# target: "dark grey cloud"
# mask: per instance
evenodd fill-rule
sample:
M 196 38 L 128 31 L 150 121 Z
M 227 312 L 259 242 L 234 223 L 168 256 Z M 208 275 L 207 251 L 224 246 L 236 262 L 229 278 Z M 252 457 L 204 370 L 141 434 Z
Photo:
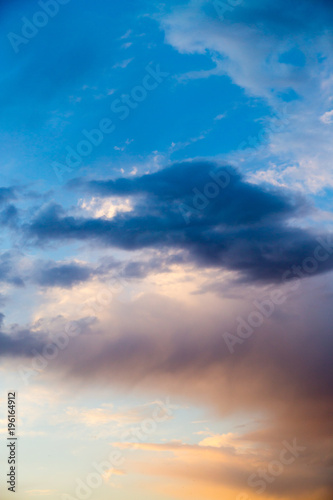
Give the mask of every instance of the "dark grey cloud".
M 17 261 L 21 258 L 22 254 L 19 252 L 14 250 L 3 252 L 0 256 L 0 282 L 7 283 L 18 286 L 24 286 L 24 281 L 21 276 L 17 272 Z
M 88 281 L 94 273 L 94 271 L 91 267 L 74 263 L 57 263 L 53 261 L 49 261 L 47 262 L 38 262 L 31 277 L 32 281 L 43 287 L 52 287 L 56 286 L 60 287 L 69 288 L 78 283 Z
M 31 263 L 27 258 L 23 265 L 23 259 L 27 257 L 21 252 L 17 250 L 10 250 L 0 254 L 0 282 L 7 283 L 16 286 L 23 286 L 28 283 L 33 283 L 43 287 L 53 287 L 57 286 L 67 288 L 69 288 L 80 282 L 88 281 L 94 275 L 98 275 L 102 276 L 107 270 L 100 269 L 99 266 L 96 268 L 74 262 L 62 262 L 38 260 Z
M 30 358 L 35 357 L 37 353 L 41 354 L 46 347 L 55 342 L 59 334 L 63 334 L 68 331 L 67 326 L 71 327 L 72 331 L 75 331 L 78 336 L 82 334 L 83 336 L 91 333 L 91 326 L 97 322 L 96 318 L 90 317 L 83 317 L 75 321 L 68 321 L 60 315 L 51 319 L 50 323 L 46 324 L 44 320 L 40 320 L 34 324 L 23 327 L 16 325 L 11 325 L 6 328 L 4 324 L 4 315 L 0 312 L 0 358 L 11 358 L 15 357 Z
M 54 369 L 64 375 L 67 381 L 93 384 L 108 383 L 120 389 L 138 387 L 143 390 L 152 389 L 205 401 L 214 406 L 222 413 L 244 409 L 255 410 L 261 407 L 269 411 L 278 412 L 280 417 L 293 422 L 294 428 L 300 428 L 299 418 L 302 414 L 310 416 L 307 424 L 318 434 L 332 427 L 329 411 L 333 411 L 333 367 L 331 361 L 333 351 L 331 298 L 319 292 L 314 300 L 311 293 L 306 295 L 305 302 L 300 304 L 297 297 L 293 297 L 283 305 L 283 317 L 273 315 L 231 354 L 222 337 L 224 331 L 234 332 L 235 320 L 224 310 L 219 311 L 214 321 L 210 321 L 205 308 L 193 310 L 189 316 L 187 308 L 164 297 L 146 295 L 131 303 L 119 303 L 111 305 L 112 328 L 107 324 L 78 337 L 55 362 Z M 50 341 L 49 335 L 41 334 L 42 324 L 36 334 L 27 329 L 12 333 L 0 334 L 0 351 L 5 357 L 16 356 L 30 356 L 37 343 L 39 353 Z M 323 421 L 311 420 L 313 408 Z M 82 320 L 82 332 L 89 330 L 89 324 Z M 245 310 L 238 310 L 241 317 L 247 318 Z M 52 328 L 63 332 L 63 324 Z M 300 325 L 299 312 L 303 320 Z
M 184 264 L 187 260 L 181 255 L 166 255 L 162 256 L 158 256 L 152 257 L 145 261 L 139 261 L 137 260 L 129 261 L 124 264 L 119 266 L 118 271 L 118 275 L 126 279 L 134 279 L 143 278 L 154 272 L 162 273 L 163 272 L 167 272 L 170 270 L 170 266 L 174 264 Z
M 57 286 L 67 288 L 69 288 L 80 282 L 88 281 L 94 275 L 103 275 L 103 269 L 95 269 L 87 265 L 79 264 L 75 262 L 62 262 L 38 260 L 31 265 L 26 260 L 26 265 L 20 267 L 21 260 L 25 257 L 24 254 L 16 250 L 11 250 L 0 254 L 0 282 L 2 282 L 17 286 L 23 286 L 27 283 L 33 283 L 43 287 L 53 287 Z
M 24 227 L 25 235 L 32 244 L 44 245 L 56 240 L 63 242 L 74 240 L 82 240 L 131 251 L 145 248 L 172 249 L 181 249 L 189 260 L 201 266 L 219 267 L 240 272 L 244 279 L 276 281 L 282 278 L 283 273 L 312 255 L 318 245 L 317 239 L 319 235 L 308 229 L 297 227 L 296 221 L 309 212 L 310 208 L 307 202 L 300 196 L 287 190 L 268 188 L 250 183 L 233 169 L 202 161 L 175 164 L 155 173 L 133 178 L 123 178 L 105 181 L 87 181 L 78 180 L 71 182 L 70 187 L 79 188 L 92 195 L 108 197 L 117 196 L 131 197 L 134 208 L 132 212 L 120 213 L 110 220 L 105 218 L 93 219 L 69 215 L 61 206 L 54 203 L 46 206 Z M 323 272 L 333 268 L 333 259 L 329 259 L 318 267 L 318 272 Z
M 10 187 L 0 187 L 0 226 L 5 228 L 18 229 L 20 218 L 25 212 L 32 212 L 36 211 L 37 207 L 31 207 L 22 209 L 17 207 L 21 204 L 33 200 L 41 200 L 45 202 L 49 201 L 53 192 L 49 191 L 41 194 L 31 190 L 28 184 L 26 186 L 18 184 Z
M 37 284 L 38 286 L 47 288 L 52 287 L 71 288 L 77 284 L 89 281 L 95 277 L 102 281 L 113 280 L 116 278 L 133 279 L 143 278 L 154 271 L 163 272 L 167 272 L 171 264 L 184 262 L 180 255 L 162 256 L 149 256 L 146 261 L 140 260 L 130 260 L 122 262 L 109 257 L 103 258 L 98 262 L 90 265 L 73 261 L 67 262 L 41 259 L 30 262 L 26 258 L 25 265 L 20 266 L 22 259 L 26 256 L 18 251 L 12 250 L 0 254 L 0 282 L 7 283 L 16 286 L 23 286 L 27 284 Z
M 46 343 L 44 339 L 33 334 L 29 329 L 23 329 L 13 333 L 4 333 L 2 330 L 0 333 L 0 357 L 32 357 L 35 351 L 40 351 L 45 347 Z
M 134 279 L 143 278 L 154 271 L 163 272 L 168 272 L 168 266 L 174 263 L 179 263 L 179 256 L 170 256 L 168 257 L 152 257 L 146 261 L 137 261 L 137 260 L 122 262 L 111 259 L 105 259 L 94 266 L 72 262 L 65 263 L 52 261 L 37 261 L 32 270 L 29 274 L 26 279 L 42 287 L 57 287 L 70 288 L 77 284 L 88 281 L 95 277 L 104 280 L 110 279 L 111 281 L 115 278 Z

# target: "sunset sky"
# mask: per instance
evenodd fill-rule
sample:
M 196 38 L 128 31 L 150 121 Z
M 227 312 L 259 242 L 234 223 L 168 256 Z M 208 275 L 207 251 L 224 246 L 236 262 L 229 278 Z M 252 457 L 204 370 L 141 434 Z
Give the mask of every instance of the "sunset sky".
M 13 498 L 6 485 L 7 391 L 18 391 L 18 500 L 332 500 L 333 496 L 333 336 L 333 202 L 333 2 L 329 0 L 173 0 L 166 2 L 135 0 L 0 0 L 0 225 L 0 500 Z

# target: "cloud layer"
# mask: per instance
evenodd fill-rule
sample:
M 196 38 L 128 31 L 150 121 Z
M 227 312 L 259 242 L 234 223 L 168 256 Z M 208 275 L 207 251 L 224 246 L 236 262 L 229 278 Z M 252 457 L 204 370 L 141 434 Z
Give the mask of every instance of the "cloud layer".
M 82 240 L 130 251 L 146 248 L 164 248 L 183 250 L 190 260 L 201 266 L 218 267 L 238 272 L 247 280 L 279 281 L 292 266 L 300 264 L 313 255 L 318 244 L 318 238 L 324 235 L 302 227 L 302 220 L 310 211 L 310 206 L 302 197 L 285 189 L 269 188 L 251 183 L 234 170 L 204 161 L 195 161 L 172 165 L 154 173 L 136 177 L 132 179 L 123 178 L 107 181 L 77 181 L 70 183 L 95 196 L 106 197 L 130 197 L 133 207 L 131 211 L 118 213 L 110 219 L 106 217 L 92 218 L 68 214 L 61 206 L 53 203 L 43 208 L 24 228 L 27 237 L 34 245 L 44 245 L 55 240 L 63 242 Z M 317 272 L 323 272 L 332 268 L 332 263 L 329 259 L 320 265 Z

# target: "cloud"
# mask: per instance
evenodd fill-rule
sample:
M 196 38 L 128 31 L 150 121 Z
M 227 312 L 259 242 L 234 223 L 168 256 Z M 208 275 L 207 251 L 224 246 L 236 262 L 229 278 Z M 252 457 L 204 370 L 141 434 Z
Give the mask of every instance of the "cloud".
M 203 440 L 199 442 L 199 446 L 205 446 L 217 448 L 221 448 L 222 446 L 226 446 L 226 447 L 230 446 L 231 443 L 235 436 L 233 433 L 224 434 L 220 435 L 216 434 L 212 434 L 210 433 L 209 437 L 204 438 Z
M 1 189 L 0 187 L 0 205 L 2 205 L 16 199 L 15 189 L 13 188 L 6 188 L 2 187 Z
M 78 336 L 50 366 L 50 372 L 56 372 L 73 384 L 108 384 L 122 391 L 129 388 L 147 392 L 172 394 L 174 398 L 209 405 L 220 415 L 228 415 L 233 412 L 246 411 L 264 412 L 265 417 L 275 415 L 274 426 L 279 430 L 268 435 L 273 441 L 298 433 L 312 439 L 328 434 L 331 423 L 329 415 L 333 398 L 333 376 L 331 358 L 333 343 L 331 332 L 332 312 L 330 306 L 332 295 L 310 283 L 303 291 L 304 296 L 292 296 L 246 340 L 231 355 L 222 336 L 225 331 L 234 333 L 239 317 L 248 318 L 248 308 L 240 300 L 224 303 L 219 298 L 193 296 L 189 305 L 161 296 L 144 294 L 130 302 L 112 302 L 108 307 L 108 316 L 97 326 L 89 328 L 83 320 L 81 328 L 87 333 Z M 30 356 L 34 347 L 40 352 L 51 339 L 44 331 L 63 331 L 63 322 L 49 325 L 42 322 L 22 331 L 8 331 L 0 336 L 1 353 L 4 357 L 23 355 Z
M 31 264 L 31 268 L 27 271 L 24 280 L 38 285 L 42 287 L 48 287 L 71 288 L 76 285 L 90 281 L 96 278 L 102 281 L 118 279 L 141 279 L 155 272 L 168 272 L 170 265 L 183 263 L 185 261 L 178 255 L 166 255 L 160 254 L 154 255 L 153 251 L 151 254 L 146 255 L 146 260 L 129 259 L 124 261 L 119 261 L 108 257 L 101 259 L 98 263 L 94 264 L 81 263 L 73 261 L 64 262 L 60 261 L 56 262 L 51 260 L 47 261 L 39 260 Z
M 84 425 L 88 428 L 92 428 L 96 431 L 96 427 L 109 426 L 111 431 L 115 431 L 111 424 L 113 424 L 117 427 L 124 427 L 136 423 L 140 423 L 145 418 L 151 414 L 144 408 L 131 408 L 123 411 L 115 410 L 112 405 L 104 404 L 102 407 L 98 408 L 67 407 L 65 420 Z
M 114 64 L 113 69 L 115 69 L 119 68 L 124 69 L 132 62 L 134 58 L 130 58 L 116 63 Z
M 60 287 L 69 288 L 78 283 L 88 281 L 94 274 L 94 269 L 86 265 L 82 265 L 75 263 L 55 263 L 51 261 L 43 262 L 44 263 L 39 262 L 35 265 L 35 269 L 32 276 L 32 281 L 43 287 L 52 287 L 56 286 Z
M 297 2 L 302 8 L 296 8 L 291 11 L 286 0 L 282 0 L 277 4 L 268 8 L 265 2 L 255 2 L 238 6 L 228 13 L 228 20 L 222 21 L 214 7 L 214 3 L 208 4 L 204 1 L 191 2 L 173 9 L 170 13 L 161 15 L 159 20 L 166 37 L 166 42 L 183 54 L 203 54 L 210 57 L 220 75 L 226 74 L 232 78 L 233 82 L 242 87 L 250 94 L 271 99 L 276 92 L 292 88 L 302 89 L 305 83 L 312 78 L 312 65 L 316 65 L 315 52 L 322 39 L 329 38 L 328 32 L 323 26 L 330 27 L 333 21 L 333 7 L 324 1 L 321 9 L 311 1 Z M 188 77 L 207 77 L 214 73 L 214 69 L 193 74 L 189 73 Z M 310 27 L 317 27 L 313 31 L 314 36 L 309 38 L 307 34 Z M 304 69 L 304 61 L 308 63 Z M 289 36 L 292 32 L 294 37 Z
M 249 171 L 265 174 L 268 165 L 274 164 L 273 181 L 282 175 L 287 185 L 292 185 L 309 193 L 317 193 L 333 186 L 331 163 L 333 150 L 330 127 L 326 127 L 331 116 L 325 112 L 331 109 L 333 60 L 331 47 L 332 43 L 333 10 L 331 2 L 322 1 L 318 4 L 311 0 L 295 2 L 295 8 L 290 9 L 286 0 L 273 5 L 258 1 L 239 4 L 225 14 L 225 19 L 221 20 L 214 8 L 214 3 L 199 0 L 186 3 L 160 15 L 158 19 L 167 43 L 180 53 L 188 56 L 198 54 L 210 60 L 212 68 L 207 70 L 189 71 L 177 76 L 181 81 L 190 84 L 192 79 L 208 78 L 212 75 L 227 76 L 249 96 L 261 98 L 268 107 L 263 120 L 263 126 L 258 138 L 259 147 L 248 146 L 246 153 L 241 145 L 224 158 Z M 262 132 L 267 139 L 263 144 L 259 137 Z M 254 138 L 245 136 L 243 144 Z
M 6 356 L 15 357 L 32 357 L 34 351 L 43 349 L 45 342 L 43 339 L 39 338 L 28 329 L 22 329 L 9 334 L 0 332 L 0 356 L 2 357 Z
M 1 211 L 0 212 L 0 224 L 5 227 L 6 225 L 10 228 L 15 228 L 19 219 L 18 216 L 18 211 L 16 207 L 11 204 Z
M 213 482 L 217 488 L 247 489 L 247 478 L 259 468 L 267 468 L 267 463 L 277 458 L 285 440 L 292 442 L 296 438 L 298 444 L 307 448 L 301 459 L 268 490 L 274 498 L 299 498 L 310 490 L 314 499 L 319 487 L 326 489 L 321 498 L 329 500 L 332 488 L 329 472 L 331 442 L 332 380 L 331 354 L 333 349 L 331 330 L 332 315 L 328 308 L 331 298 L 322 294 L 315 288 L 309 287 L 305 294 L 306 299 L 293 298 L 251 338 L 247 340 L 237 354 L 230 355 L 223 342 L 222 333 L 229 325 L 230 313 L 224 310 L 211 318 L 212 310 L 217 314 L 218 308 L 214 302 L 211 310 L 206 307 L 209 300 L 188 309 L 172 301 L 150 296 L 142 297 L 133 303 L 122 305 L 111 310 L 113 330 L 111 334 L 106 330 L 104 336 L 83 337 L 64 363 L 57 367 L 69 383 L 98 386 L 107 383 L 121 391 L 172 394 L 173 401 L 180 401 L 184 404 L 207 405 L 216 412 L 218 418 L 239 414 L 247 416 L 254 412 L 262 416 L 261 424 L 241 435 L 231 434 L 223 436 L 214 434 L 195 445 L 180 443 L 138 443 L 136 450 L 147 453 L 147 457 L 134 465 L 132 470 L 148 476 L 178 477 Z M 308 474 L 318 456 L 321 461 L 315 475 Z M 133 443 L 120 443 L 121 449 L 132 448 Z M 149 453 L 157 453 L 151 460 Z M 239 306 L 237 313 L 243 315 Z
M 286 312 L 292 310 L 290 306 L 283 308 L 284 318 L 278 314 L 270 320 L 235 354 L 231 355 L 222 337 L 223 331 L 233 331 L 234 327 L 229 313 L 208 323 L 203 311 L 192 313 L 192 320 L 177 321 L 179 314 L 187 314 L 184 309 L 161 298 L 144 297 L 130 306 L 126 304 L 113 311 L 115 331 L 113 335 L 82 339 L 86 346 L 80 358 L 74 356 L 68 368 L 73 377 L 86 380 L 90 377 L 96 381 L 117 380 L 118 385 L 130 386 L 143 381 L 154 388 L 160 386 L 174 393 L 201 398 L 217 407 L 221 413 L 243 408 L 274 410 L 281 414 L 282 421 L 286 418 L 300 429 L 303 425 L 297 422 L 296 416 L 309 404 L 315 404 L 317 417 L 327 420 L 324 406 L 332 396 L 332 369 L 329 357 L 333 347 L 329 324 L 330 316 L 327 312 L 321 321 L 316 322 L 311 315 L 306 315 L 308 324 L 307 329 L 297 327 L 293 318 L 288 319 Z M 282 414 L 297 392 L 299 404 L 282 418 Z M 132 319 L 122 326 L 116 320 L 126 313 Z M 153 335 L 155 331 L 161 331 L 161 324 L 166 326 L 164 335 Z M 320 333 L 317 338 L 312 332 L 313 327 Z M 94 353 L 88 347 L 94 341 Z M 279 373 L 279 384 L 275 383 Z
M 16 223 L 18 219 L 18 212 L 16 207 L 10 202 L 17 199 L 17 189 L 13 187 L 0 187 L 0 208 L 1 206 L 0 215 L 0 225 L 4 227 L 6 226 L 11 227 L 15 227 Z
M 4 252 L 0 255 L 0 282 L 10 284 L 16 286 L 24 286 L 24 281 L 20 275 L 20 272 L 18 272 L 18 261 L 21 259 L 22 255 L 19 251 L 12 250 Z
M 320 118 L 320 119 L 323 123 L 328 125 L 332 123 L 333 123 L 333 110 L 332 110 L 324 113 Z
M 323 277 L 318 277 L 315 282 L 304 284 L 303 294 L 290 297 L 232 356 L 228 350 L 221 335 L 226 331 L 235 332 L 235 317 L 245 317 L 247 309 L 240 301 L 226 303 L 215 297 L 193 296 L 190 305 L 160 296 L 143 294 L 133 301 L 124 303 L 112 302 L 108 308 L 109 315 L 105 322 L 84 335 L 78 336 L 49 366 L 45 377 L 57 375 L 60 380 L 66 380 L 66 386 L 85 388 L 110 386 L 122 393 L 172 394 L 172 401 L 208 406 L 219 419 L 236 414 L 248 416 L 254 413 L 261 416 L 263 421 L 259 427 L 249 429 L 241 437 L 234 434 L 223 436 L 214 433 L 195 446 L 178 443 L 141 443 L 137 448 L 147 452 L 175 453 L 178 475 L 184 482 L 186 466 L 188 478 L 198 477 L 203 483 L 209 479 L 219 488 L 223 488 L 225 474 L 228 486 L 234 490 L 246 484 L 246 478 L 259 467 L 267 467 L 267 459 L 274 459 L 284 439 L 291 441 L 296 437 L 299 444 L 307 448 L 299 469 L 292 469 L 272 486 L 271 494 L 289 499 L 290 494 L 300 494 L 306 489 L 317 495 L 318 482 L 325 490 L 322 499 L 330 499 L 331 485 L 329 477 L 333 376 L 331 358 L 333 347 L 331 331 L 332 318 L 332 292 L 322 284 Z M 43 331 L 45 326 L 42 322 L 39 326 L 40 336 L 35 333 L 37 326 L 18 335 L 8 331 L 0 336 L 0 353 L 6 358 L 20 355 L 29 357 L 33 339 L 39 342 L 37 348 L 39 353 L 50 340 Z M 113 410 L 102 406 L 96 409 L 82 407 L 68 413 L 70 418 L 80 418 L 85 425 L 113 420 Z M 144 471 L 136 464 L 139 473 L 174 477 L 174 462 L 166 470 L 164 460 L 155 460 Z M 317 467 L 316 480 L 308 473 L 309 467 Z M 306 482 L 294 477 L 303 478 L 303 474 L 307 474 Z
M 162 444 L 152 443 L 143 443 L 137 444 L 134 453 L 141 454 L 141 460 L 135 460 L 135 455 L 128 465 L 129 472 L 152 477 L 159 477 L 158 486 L 155 490 L 155 495 L 168 491 L 168 482 L 172 482 L 172 492 L 181 491 L 181 498 L 199 498 L 203 496 L 210 498 L 217 499 L 222 497 L 231 500 L 237 498 L 251 498 L 257 496 L 260 482 L 248 484 L 248 477 L 259 479 L 258 473 L 260 469 L 267 472 L 267 466 L 279 460 L 280 453 L 284 448 L 282 442 L 269 449 L 260 445 L 245 451 L 239 446 L 242 442 L 240 438 L 239 442 L 234 442 L 232 447 L 211 448 L 191 444 L 170 442 Z M 317 499 L 329 500 L 332 489 L 328 475 L 323 475 L 321 481 L 315 476 L 309 474 L 306 465 L 309 458 L 313 451 L 303 447 L 303 452 L 295 459 L 289 451 L 283 456 L 288 456 L 289 465 L 283 466 L 283 473 L 269 477 L 267 481 L 263 498 L 277 498 L 285 500 Z M 300 441 L 296 439 L 296 443 L 300 446 Z M 195 486 L 195 494 L 193 490 L 193 482 Z M 121 447 L 126 449 L 126 444 Z M 132 443 L 128 443 L 129 449 Z
M 51 260 L 46 261 L 41 259 L 34 260 L 30 259 L 20 252 L 15 250 L 11 250 L 0 254 L 0 282 L 21 287 L 30 283 L 38 285 L 42 287 L 55 287 L 70 288 L 79 283 L 88 281 L 95 276 L 102 276 L 112 268 L 111 263 L 107 266 L 98 266 L 95 268 L 86 264 L 74 262 L 53 261 Z
M 246 280 L 280 281 L 284 273 L 307 258 L 312 257 L 317 247 L 320 234 L 301 227 L 303 216 L 310 212 L 310 206 L 305 199 L 285 189 L 277 188 L 271 189 L 248 182 L 236 170 L 205 161 L 191 161 L 172 165 L 155 173 L 135 177 L 103 181 L 75 181 L 75 185 L 95 196 L 105 197 L 109 199 L 123 197 L 131 199 L 132 211 L 116 213 L 110 221 L 106 217 L 86 218 L 69 214 L 60 206 L 53 203 L 41 209 L 34 219 L 24 226 L 25 235 L 32 244 L 45 245 L 55 240 L 62 241 L 81 240 L 132 251 L 146 248 L 182 250 L 189 261 L 205 267 L 215 267 L 237 272 Z M 331 258 L 319 266 L 318 272 L 323 272 L 332 268 Z
M 53 337 L 68 331 L 68 327 L 75 325 L 74 329 L 77 335 L 84 334 L 90 332 L 90 325 L 94 323 L 95 319 L 91 317 L 80 317 L 75 322 L 67 320 L 61 316 L 52 319 L 48 322 L 42 319 L 24 327 L 15 324 L 5 327 L 4 322 L 4 315 L 0 314 L 1 323 L 0 340 L 0 358 L 11 358 L 15 357 L 28 358 L 34 358 L 37 354 L 41 355 L 45 347 L 53 343 Z

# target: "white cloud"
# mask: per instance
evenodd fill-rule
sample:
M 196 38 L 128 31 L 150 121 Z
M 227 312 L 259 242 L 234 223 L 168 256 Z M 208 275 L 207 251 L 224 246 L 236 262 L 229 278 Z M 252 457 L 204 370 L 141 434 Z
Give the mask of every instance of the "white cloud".
M 166 42 L 182 54 L 200 54 L 209 57 L 213 66 L 210 70 L 188 72 L 177 77 L 183 81 L 209 77 L 213 75 L 226 75 L 250 96 L 263 98 L 270 108 L 265 125 L 269 132 L 268 139 L 265 143 L 259 140 L 260 145 L 256 147 L 248 145 L 246 150 L 240 148 L 223 157 L 247 172 L 251 172 L 253 181 L 262 179 L 275 185 L 294 187 L 310 193 L 317 193 L 329 186 L 333 187 L 333 176 L 331 162 L 333 151 L 332 137 L 328 125 L 333 122 L 333 110 L 323 113 L 323 109 L 330 109 L 332 105 L 332 85 L 333 56 L 330 49 L 332 45 L 332 36 L 324 30 L 309 40 L 305 35 L 297 34 L 297 45 L 305 55 L 307 63 L 303 68 L 279 62 L 280 56 L 295 46 L 295 40 L 288 34 L 281 38 L 271 30 L 263 31 L 259 25 L 251 25 L 240 22 L 224 22 L 209 17 L 202 9 L 205 2 L 198 0 L 176 9 L 171 13 L 160 18 L 160 24 L 165 33 Z M 280 112 L 285 105 L 286 110 L 282 126 L 273 127 L 273 115 Z M 294 99 L 287 103 L 283 101 L 282 94 L 291 90 L 294 92 Z M 326 56 L 318 60 L 318 53 Z M 222 113 L 214 119 L 223 118 Z M 275 164 L 274 168 L 266 167 Z
M 121 40 L 126 39 L 132 34 L 132 30 L 130 29 L 126 31 L 125 34 L 120 37 Z
M 213 119 L 218 121 L 224 119 L 227 115 L 226 111 L 225 113 L 220 114 L 215 117 L 215 118 Z
M 114 217 L 121 212 L 129 212 L 133 210 L 130 199 L 126 199 L 117 197 L 106 199 L 94 197 L 89 200 L 83 199 L 79 200 L 79 207 L 83 210 L 90 213 L 88 214 L 95 218 L 105 218 L 110 219 Z
M 233 433 L 221 434 L 215 434 L 207 433 L 210 434 L 210 435 L 199 442 L 199 446 L 205 446 L 217 448 L 226 447 L 231 447 L 229 446 L 235 447 L 235 437 L 237 437 L 237 435 Z
M 113 69 L 115 69 L 119 68 L 124 69 L 132 62 L 134 58 L 130 58 L 116 63 L 115 65 L 114 63 Z
M 332 110 L 324 113 L 320 118 L 321 121 L 325 124 L 332 124 L 333 122 L 333 110 Z

